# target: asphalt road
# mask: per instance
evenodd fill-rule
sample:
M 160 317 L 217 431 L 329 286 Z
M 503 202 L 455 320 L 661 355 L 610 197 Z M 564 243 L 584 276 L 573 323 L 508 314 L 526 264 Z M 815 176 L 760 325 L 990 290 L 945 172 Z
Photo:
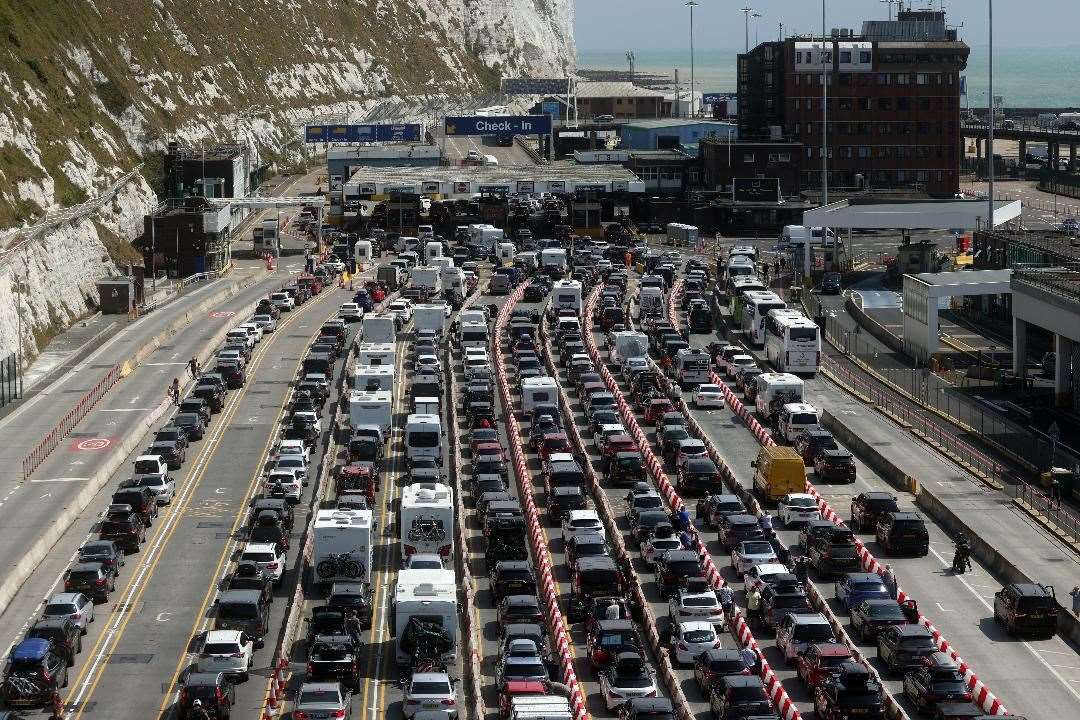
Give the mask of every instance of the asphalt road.
M 958 577 L 950 572 L 953 546 L 948 533 L 928 519 L 931 544 L 931 554 L 922 558 L 887 557 L 869 535 L 861 538 L 880 561 L 891 563 L 905 591 L 920 602 L 920 609 L 937 627 L 1011 712 L 1031 718 L 1056 718 L 1073 713 L 1080 698 L 1080 669 L 1076 652 L 1062 640 L 1021 641 L 1008 637 L 992 619 L 993 593 L 1002 587 L 985 567 L 976 564 L 973 572 Z M 728 409 L 692 411 L 742 484 L 749 487 L 752 477 L 749 462 L 756 457 L 760 445 L 738 417 Z M 889 491 L 899 495 L 902 509 L 913 508 L 912 496 L 897 491 L 859 460 L 855 485 L 817 485 L 818 490 L 838 513 L 847 518 L 851 497 L 861 491 Z M 821 377 L 805 379 L 804 399 L 817 407 L 844 414 L 865 412 L 865 407 Z M 921 478 L 923 483 L 934 482 L 944 485 L 972 482 L 960 471 L 942 461 L 940 475 Z M 797 679 L 784 676 L 777 655 L 768 655 L 796 702 L 808 698 Z M 690 344 L 702 347 L 719 338 L 718 334 L 693 334 Z M 834 597 L 831 581 L 813 576 L 821 592 L 830 599 Z M 898 433 L 896 443 L 910 443 L 912 452 L 929 453 L 926 448 Z M 782 529 L 780 535 L 789 548 L 797 545 L 797 532 Z M 895 695 L 900 683 L 890 678 L 885 687 Z M 871 657 L 877 654 L 872 647 L 863 646 Z M 755 352 L 760 363 L 764 366 L 763 352 Z M 760 643 L 770 636 L 756 633 Z M 835 612 L 841 610 L 834 600 L 830 601 Z

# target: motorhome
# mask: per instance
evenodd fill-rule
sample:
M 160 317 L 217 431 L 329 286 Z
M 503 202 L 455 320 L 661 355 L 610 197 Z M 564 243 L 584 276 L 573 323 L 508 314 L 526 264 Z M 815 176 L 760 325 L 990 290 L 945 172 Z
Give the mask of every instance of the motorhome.
M 372 575 L 373 557 L 372 532 L 373 526 L 373 515 L 371 510 L 319 509 L 314 524 L 311 566 L 317 585 L 324 588 L 336 581 L 362 581 L 370 583 Z
M 674 366 L 676 380 L 683 389 L 710 382 L 710 358 L 707 352 L 699 348 L 684 348 L 677 351 Z
M 699 230 L 696 226 L 680 223 L 668 223 L 666 227 L 666 233 L 669 244 L 685 247 L 691 247 L 697 243 L 699 236 Z
M 522 410 L 526 415 L 530 414 L 537 405 L 551 405 L 558 402 L 558 386 L 553 378 L 545 376 L 540 377 L 524 378 L 521 382 Z
M 396 661 L 398 665 L 408 666 L 412 661 L 413 655 L 407 648 L 409 644 L 406 637 L 410 622 L 414 617 L 425 623 L 439 627 L 449 637 L 451 648 L 438 660 L 452 667 L 458 648 L 458 623 L 457 580 L 453 570 L 403 569 L 398 572 L 390 609 L 390 625 L 395 639 Z
M 395 370 L 394 365 L 363 365 L 355 364 L 353 368 L 353 387 L 358 390 L 365 391 L 374 391 L 379 390 L 392 391 L 394 386 Z
M 642 286 L 639 291 L 638 303 L 641 317 L 650 315 L 664 312 L 664 292 L 662 288 L 654 286 Z
M 760 417 L 767 421 L 780 411 L 783 404 L 802 401 L 804 384 L 802 379 L 791 373 L 767 372 L 757 376 L 756 381 L 757 393 L 755 399 L 755 407 Z M 782 403 L 775 403 L 774 400 L 782 400 Z
M 363 342 L 372 343 L 388 343 L 392 344 L 396 342 L 396 320 L 393 315 L 385 313 L 366 314 L 363 319 L 361 338 Z
M 392 411 L 393 395 L 392 390 L 352 390 L 348 396 L 348 418 L 349 428 L 354 430 L 367 426 L 379 427 L 383 437 L 388 437 L 392 428 Z
M 507 265 L 512 263 L 514 258 L 517 253 L 517 249 L 513 243 L 499 243 L 498 248 L 497 257 L 500 264 Z
M 354 256 L 356 267 L 358 271 L 365 269 L 371 265 L 373 261 L 373 255 L 372 242 L 369 240 L 358 240 L 354 247 Z
M 560 274 L 566 272 L 567 268 L 567 254 L 565 249 L 561 248 L 546 248 L 540 251 L 540 269 L 543 271 L 554 271 Z
M 582 305 L 582 286 L 580 282 L 576 280 L 561 280 L 554 283 L 551 294 L 552 300 L 552 307 L 557 311 L 561 309 L 572 309 L 576 313 L 580 313 Z
M 425 263 L 431 265 L 431 259 L 443 257 L 443 246 L 441 242 L 437 241 L 427 241 L 424 246 L 424 259 Z
M 454 550 L 454 502 L 451 488 L 444 483 L 425 482 L 406 485 L 401 492 L 399 526 L 401 530 L 401 559 L 404 564 L 413 554 L 437 554 L 447 562 L 452 562 Z
M 374 366 L 383 365 L 394 366 L 396 357 L 395 345 L 391 343 L 377 342 L 361 342 L 356 349 L 356 365 Z
M 466 322 L 462 321 L 459 327 L 459 345 L 463 350 L 470 347 L 487 348 L 489 343 L 489 329 L 486 323 L 478 322 Z
M 413 321 L 417 330 L 433 330 L 440 335 L 444 335 L 448 308 L 445 303 L 433 303 L 429 304 L 417 304 L 413 306 Z
M 423 414 L 411 414 L 407 417 L 405 431 L 405 439 L 406 461 L 411 464 L 414 460 L 423 459 L 433 460 L 438 464 L 442 464 L 442 445 L 443 441 L 441 420 L 437 415 Z
M 620 331 L 614 333 L 614 345 L 610 353 L 609 361 L 621 367 L 626 359 L 637 357 L 649 357 L 649 344 L 648 337 L 643 333 L 635 331 Z
M 442 288 L 441 281 L 441 268 L 433 266 L 420 266 L 410 270 L 410 287 L 415 288 L 422 288 L 433 294 L 440 292 Z

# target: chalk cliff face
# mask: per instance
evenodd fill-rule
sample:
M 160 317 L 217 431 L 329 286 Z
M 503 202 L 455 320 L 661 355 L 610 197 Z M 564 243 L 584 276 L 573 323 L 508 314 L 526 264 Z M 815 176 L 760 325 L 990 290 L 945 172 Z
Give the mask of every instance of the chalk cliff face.
M 127 243 L 141 228 L 141 216 L 157 203 L 150 183 L 160 175 L 159 151 L 173 138 L 192 143 L 230 141 L 249 145 L 255 156 L 284 166 L 302 157 L 301 127 L 312 119 L 422 120 L 444 106 L 460 106 L 460 98 L 495 93 L 500 76 L 561 76 L 574 67 L 573 0 L 203 0 L 51 0 L 47 2 L 0 2 L 0 254 L 0 354 L 16 347 L 13 282 L 29 280 L 31 292 L 23 298 L 23 348 L 32 355 L 47 336 L 94 309 L 97 300 L 94 282 L 134 256 Z M 102 210 L 24 243 L 12 230 L 41 220 L 46 212 L 76 205 L 109 190 L 124 173 L 141 164 L 140 172 Z

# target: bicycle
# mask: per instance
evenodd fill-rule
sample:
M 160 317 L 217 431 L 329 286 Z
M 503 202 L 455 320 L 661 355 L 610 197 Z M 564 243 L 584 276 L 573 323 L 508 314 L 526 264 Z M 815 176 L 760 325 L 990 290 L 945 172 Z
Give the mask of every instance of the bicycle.
M 363 563 L 351 557 L 352 550 L 348 553 L 336 554 L 330 554 L 317 564 L 315 570 L 317 575 L 324 580 L 334 577 L 341 576 L 356 579 L 366 574 L 366 569 Z

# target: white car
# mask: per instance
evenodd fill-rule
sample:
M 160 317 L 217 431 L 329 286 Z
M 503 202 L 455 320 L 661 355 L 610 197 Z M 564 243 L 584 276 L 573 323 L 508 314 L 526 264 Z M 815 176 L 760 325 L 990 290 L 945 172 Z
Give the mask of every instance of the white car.
M 420 203 L 422 212 L 430 212 L 432 204 L 430 198 L 423 196 L 420 199 Z
M 782 497 L 779 502 L 777 516 L 784 527 L 789 527 L 795 524 L 807 523 L 812 520 L 817 520 L 821 517 L 817 502 L 811 495 L 804 493 L 792 493 Z
M 420 569 L 443 570 L 445 566 L 440 556 L 436 554 L 420 553 L 415 553 L 409 557 L 405 563 L 405 569 Z
M 304 420 L 305 422 L 314 426 L 317 435 L 321 435 L 322 431 L 321 422 L 317 414 L 312 411 L 300 411 L 294 413 L 292 417 Z
M 640 550 L 641 556 L 646 566 L 650 569 L 654 569 L 656 559 L 669 550 L 673 550 L 682 549 L 682 545 L 679 539 L 675 536 L 671 536 L 664 538 L 659 538 L 654 535 L 651 535 L 641 543 Z
M 388 311 L 400 320 L 402 324 L 406 324 L 412 320 L 412 302 L 406 299 L 399 299 L 389 304 Z
M 561 533 L 564 544 L 572 537 L 588 533 L 596 533 L 606 540 L 605 527 L 594 510 L 571 510 L 564 518 L 562 522 Z
M 275 451 L 275 457 L 279 458 L 288 455 L 298 455 L 303 457 L 306 462 L 310 457 L 310 450 L 302 440 L 296 439 L 281 439 Z
M 343 303 L 339 309 L 338 313 L 338 317 L 348 322 L 353 321 L 360 321 L 363 317 L 363 310 L 358 303 Z
M 725 403 L 724 396 L 719 386 L 711 384 L 703 384 L 698 386 L 694 394 L 693 401 L 696 407 L 701 408 L 711 407 L 712 408 L 721 408 L 725 407 Z
M 327 267 L 339 273 L 345 270 L 345 265 L 338 257 L 332 257 L 322 263 L 322 266 Z
M 627 377 L 632 375 L 637 372 L 648 370 L 649 366 L 649 360 L 643 357 L 634 357 L 625 359 L 622 369 L 622 374 Z
M 618 654 L 611 668 L 599 674 L 599 685 L 608 711 L 614 710 L 632 698 L 658 696 L 659 692 L 656 685 L 653 671 L 641 655 L 635 652 L 624 652 Z
M 271 470 L 268 474 L 264 483 L 264 496 L 271 497 L 273 491 L 277 485 L 280 485 L 284 493 L 285 499 L 295 504 L 299 503 L 302 495 L 302 481 L 296 477 L 295 473 L 292 470 L 283 469 L 279 470 Z
M 697 656 L 711 649 L 721 649 L 721 641 L 712 623 L 701 621 L 686 621 L 673 626 L 671 633 L 671 653 L 677 663 L 686 664 L 692 663 Z
M 246 368 L 246 360 L 239 350 L 222 350 L 217 353 L 217 358 L 220 362 L 221 360 L 235 362 L 242 369 Z
M 295 307 L 295 302 L 289 294 L 284 292 L 280 292 L 276 293 L 272 293 L 269 298 L 273 306 L 284 312 L 290 311 Z
M 260 342 L 263 338 L 264 332 L 264 328 L 259 324 L 251 320 L 250 322 L 244 323 L 238 326 L 238 328 L 246 330 L 253 339 L 256 344 Z
M 265 573 L 274 579 L 274 583 L 279 586 L 282 582 L 286 559 L 285 552 L 278 553 L 274 544 L 270 543 L 247 543 L 243 549 L 238 562 L 243 563 L 254 563 Z
M 87 596 L 77 592 L 54 594 L 46 604 L 42 612 L 41 619 L 69 618 L 80 628 L 83 635 L 87 634 L 87 626 L 94 621 L 95 613 L 94 602 Z
M 675 464 L 680 467 L 689 460 L 694 459 L 709 459 L 708 453 L 704 442 L 695 438 L 689 438 L 678 441 L 675 457 Z
M 411 718 L 419 712 L 426 711 L 439 711 L 445 713 L 448 718 L 456 718 L 458 714 L 456 702 L 456 694 L 451 680 L 448 674 L 444 672 L 432 672 L 430 673 L 413 673 L 405 686 L 402 705 L 402 712 L 405 718 Z
M 755 588 L 760 592 L 774 577 L 782 575 L 791 575 L 791 569 L 781 563 L 766 563 L 751 567 L 743 576 L 744 587 L 748 591 Z
M 277 328 L 277 321 L 270 315 L 261 314 L 253 316 L 252 322 L 260 326 L 265 334 L 273 333 Z
M 280 456 L 274 463 L 273 470 L 285 470 L 292 471 L 295 477 L 299 479 L 302 485 L 307 485 L 308 481 L 308 463 L 302 456 L 296 455 Z
M 149 488 L 154 494 L 159 505 L 169 505 L 175 497 L 176 487 L 174 478 L 167 475 L 151 475 L 140 478 L 137 486 Z
M 756 362 L 752 356 L 744 354 L 738 354 L 733 356 L 726 366 L 726 377 L 729 379 L 734 379 L 739 370 L 745 367 L 756 367 Z
M 413 368 L 418 372 L 425 370 L 441 373 L 442 369 L 441 363 L 438 357 L 434 355 L 421 355 L 417 357 Z
M 758 540 L 747 540 L 739 543 L 731 552 L 731 565 L 740 576 L 747 572 L 752 566 L 779 562 L 771 542 Z
M 669 601 L 669 619 L 673 625 L 686 620 L 699 620 L 720 623 L 724 623 L 723 611 L 712 589 L 693 591 L 681 588 Z
M 220 672 L 246 681 L 253 662 L 254 641 L 245 633 L 237 630 L 212 630 L 207 633 L 197 659 L 198 672 Z

